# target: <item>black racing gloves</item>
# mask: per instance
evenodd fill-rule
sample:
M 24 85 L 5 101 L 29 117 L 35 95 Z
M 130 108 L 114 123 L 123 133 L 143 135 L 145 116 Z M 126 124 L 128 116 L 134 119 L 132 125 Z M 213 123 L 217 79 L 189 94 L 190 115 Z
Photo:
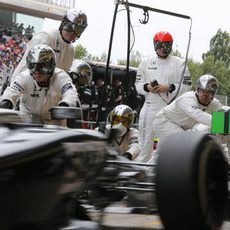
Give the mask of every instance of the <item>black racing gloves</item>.
M 9 100 L 5 99 L 1 101 L 0 104 L 0 108 L 9 109 L 13 109 L 13 103 Z
M 69 105 L 67 103 L 63 102 L 62 102 L 57 106 L 69 107 Z
M 124 158 L 125 157 L 130 160 L 132 160 L 132 154 L 129 152 L 125 152 L 124 154 Z

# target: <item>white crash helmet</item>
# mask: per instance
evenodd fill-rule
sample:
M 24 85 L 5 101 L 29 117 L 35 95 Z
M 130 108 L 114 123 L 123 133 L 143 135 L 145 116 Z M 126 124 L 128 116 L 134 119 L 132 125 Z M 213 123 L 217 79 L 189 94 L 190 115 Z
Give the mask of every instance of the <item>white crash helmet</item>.
M 93 74 L 92 68 L 90 66 L 87 62 L 80 60 L 74 60 L 74 61 L 71 67 L 70 66 L 69 74 L 72 79 L 73 83 L 77 85 L 78 86 L 86 86 L 90 84 L 92 80 Z
M 108 115 L 108 122 L 110 123 L 111 127 L 112 128 L 117 130 L 116 135 L 117 136 L 121 136 L 125 135 L 129 128 L 133 125 L 134 119 L 135 118 L 133 110 L 128 106 L 123 104 L 116 106 Z
M 199 89 L 203 89 L 205 90 L 212 91 L 213 93 L 213 97 L 215 96 L 219 87 L 218 82 L 218 81 L 214 76 L 207 74 L 200 76 L 197 81 L 196 84 L 196 91 L 197 93 Z
M 135 118 L 133 110 L 129 107 L 129 106 L 122 104 L 117 106 L 109 113 L 108 117 L 108 121 L 111 125 L 111 127 L 118 130 L 118 135 L 116 136 L 123 136 L 132 125 L 133 125 L 134 119 Z
M 59 29 L 60 31 L 64 29 L 64 30 L 72 32 L 74 32 L 77 36 L 79 38 L 87 26 L 88 25 L 87 21 L 87 17 L 85 13 L 80 10 L 76 9 L 69 9 L 65 14 L 60 25 Z
M 55 53 L 51 47 L 47 45 L 42 44 L 34 46 L 32 49 L 31 49 L 26 57 L 27 66 L 31 74 L 33 74 L 37 71 L 41 73 L 48 74 L 49 74 L 51 77 L 56 66 L 56 57 Z

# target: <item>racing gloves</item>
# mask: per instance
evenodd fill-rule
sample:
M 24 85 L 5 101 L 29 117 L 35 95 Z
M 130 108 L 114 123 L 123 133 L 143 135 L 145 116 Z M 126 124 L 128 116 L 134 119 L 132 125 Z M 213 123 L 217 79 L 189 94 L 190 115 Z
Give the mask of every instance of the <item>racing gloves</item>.
M 0 108 L 9 109 L 13 109 L 13 103 L 9 100 L 5 99 L 1 101 L 0 104 Z
M 124 154 L 124 158 L 125 157 L 130 160 L 132 160 L 132 154 L 129 152 L 125 152 Z

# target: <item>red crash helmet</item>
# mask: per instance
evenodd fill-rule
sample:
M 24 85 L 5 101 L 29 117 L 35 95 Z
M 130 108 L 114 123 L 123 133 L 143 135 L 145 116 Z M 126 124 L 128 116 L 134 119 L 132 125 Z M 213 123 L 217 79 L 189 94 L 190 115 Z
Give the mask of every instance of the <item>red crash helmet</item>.
M 155 51 L 158 51 L 157 50 L 162 48 L 164 49 L 164 53 L 165 53 L 164 57 L 167 57 L 169 53 L 170 53 L 172 49 L 173 39 L 170 33 L 163 31 L 159 31 L 161 32 L 156 33 L 156 35 L 155 35 L 153 40 L 154 46 Z M 157 55 L 160 56 L 160 54 Z
M 173 38 L 172 38 L 171 34 L 165 31 L 161 31 L 157 33 L 156 33 L 154 37 L 154 42 L 173 42 Z

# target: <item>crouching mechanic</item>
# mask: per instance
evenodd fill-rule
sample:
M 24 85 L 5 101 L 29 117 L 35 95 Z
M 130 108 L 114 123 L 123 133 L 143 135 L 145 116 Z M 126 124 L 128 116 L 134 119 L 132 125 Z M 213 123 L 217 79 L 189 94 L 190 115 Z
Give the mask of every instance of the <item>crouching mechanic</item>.
M 212 116 L 212 112 L 222 110 L 223 107 L 219 100 L 215 98 L 218 88 L 218 81 L 214 76 L 206 74 L 199 77 L 196 83 L 196 88 L 195 92 L 193 91 L 187 92 L 182 95 L 157 113 L 155 120 L 153 122 L 154 132 L 159 139 L 157 147 L 158 152 L 162 144 L 170 134 L 189 130 L 193 131 L 197 131 L 210 132 L 211 126 Z
M 140 153 L 139 136 L 138 130 L 136 128 L 132 127 L 134 120 L 134 112 L 129 106 L 122 104 L 117 106 L 108 114 L 108 123 L 105 128 L 104 132 L 108 137 L 110 134 L 112 128 L 115 132 L 115 136 L 111 144 L 112 146 L 119 154 L 120 155 L 124 156 L 130 160 L 134 160 Z
M 68 73 L 72 80 L 74 84 L 77 89 L 77 92 L 81 87 L 85 87 L 91 84 L 93 75 L 93 73 L 92 69 L 88 63 L 82 60 L 77 60 L 75 59 L 72 64 Z
M 0 99 L 1 100 L 0 105 L 1 108 L 14 109 L 17 100 L 20 96 L 20 101 L 19 108 L 22 113 L 28 114 L 31 118 L 32 122 L 36 123 L 60 125 L 66 126 L 66 121 L 64 120 L 56 121 L 51 119 L 51 115 L 49 109 L 53 106 L 76 106 L 78 98 L 77 90 L 74 86 L 70 77 L 65 71 L 56 67 L 56 58 L 53 49 L 47 45 L 37 45 L 31 49 L 26 58 L 27 65 L 27 69 L 19 74 L 10 85 L 6 89 Z
M 87 91 L 89 86 L 91 85 L 93 76 L 93 71 L 91 67 L 86 61 L 80 60 L 75 59 L 73 62 L 71 67 L 68 73 L 72 80 L 76 88 L 79 95 L 80 102 L 78 103 L 82 103 L 85 92 L 86 91 Z M 91 95 L 93 93 L 89 92 L 86 94 Z M 90 101 L 92 99 L 90 95 Z
M 82 120 L 84 120 L 83 117 L 82 100 L 84 93 L 88 88 L 92 81 L 93 73 L 92 69 L 88 63 L 82 60 L 77 60 L 76 58 L 73 62 L 71 67 L 68 73 L 71 78 L 73 83 L 77 90 L 78 94 L 78 96 L 77 107 L 81 108 L 81 114 Z M 67 126 L 71 128 L 83 128 L 83 123 L 75 119 L 67 119 Z M 89 92 L 88 92 L 89 94 L 91 93 Z

